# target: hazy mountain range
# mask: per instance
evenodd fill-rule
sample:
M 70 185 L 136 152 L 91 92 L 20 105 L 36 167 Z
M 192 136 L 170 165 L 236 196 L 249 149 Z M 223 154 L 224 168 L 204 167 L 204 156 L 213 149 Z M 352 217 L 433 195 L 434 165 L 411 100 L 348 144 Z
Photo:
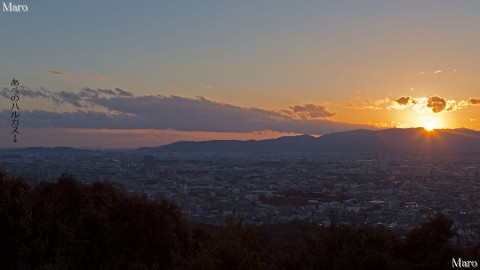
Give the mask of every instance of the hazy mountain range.
M 189 141 L 181 141 L 158 147 L 143 147 L 136 150 L 140 152 L 153 154 L 164 152 L 237 152 L 241 153 L 266 152 L 372 152 L 427 153 L 459 153 L 480 152 L 480 132 L 467 129 L 440 129 L 428 132 L 422 128 L 404 129 L 364 130 L 357 130 L 327 134 L 316 138 L 309 135 L 282 137 L 275 139 L 238 141 L 240 140 L 220 140 L 193 142 Z
M 436 153 L 480 153 L 480 131 L 465 129 L 438 129 L 430 132 L 421 128 L 372 130 L 355 130 L 328 134 L 318 137 L 308 135 L 290 136 L 264 140 L 249 140 L 245 141 L 235 140 L 187 141 L 181 141 L 157 147 L 142 147 L 132 151 L 141 154 L 156 154 L 168 152 L 181 152 L 186 153 L 207 152 L 255 153 L 264 152 L 306 152 L 311 153 L 320 152 L 338 152 L 342 153 L 353 152 L 411 153 L 415 154 Z M 3 153 L 22 153 L 69 154 L 87 154 L 97 151 L 92 149 L 80 149 L 69 147 L 26 147 L 28 148 L 2 149 Z M 109 151 L 121 152 L 126 150 L 118 149 Z

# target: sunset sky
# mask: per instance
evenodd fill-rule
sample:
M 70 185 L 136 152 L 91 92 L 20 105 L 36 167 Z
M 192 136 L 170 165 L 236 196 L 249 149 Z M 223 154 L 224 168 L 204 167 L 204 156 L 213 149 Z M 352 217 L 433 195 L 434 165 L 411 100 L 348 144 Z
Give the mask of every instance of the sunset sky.
M 29 7 L 28 13 L 14 14 L 0 12 L 0 24 L 2 28 L 0 63 L 1 116 L 0 123 L 0 142 L 3 147 L 48 146 L 101 147 L 132 147 L 160 145 L 180 140 L 239 139 L 259 139 L 306 133 L 317 135 L 360 128 L 420 127 L 480 129 L 480 1 L 141 1 L 37 1 L 21 1 Z M 20 133 L 16 144 L 12 142 L 10 84 L 13 78 L 20 81 Z

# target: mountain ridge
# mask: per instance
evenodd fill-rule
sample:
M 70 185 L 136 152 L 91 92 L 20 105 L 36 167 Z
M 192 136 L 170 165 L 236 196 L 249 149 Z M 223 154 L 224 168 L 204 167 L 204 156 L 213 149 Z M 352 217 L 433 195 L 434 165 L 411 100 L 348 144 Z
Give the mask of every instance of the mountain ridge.
M 404 153 L 451 153 L 480 152 L 480 132 L 464 128 L 456 129 L 440 129 L 428 131 L 422 128 L 409 128 L 405 129 L 393 128 L 394 129 L 373 130 L 361 129 L 327 134 L 316 138 L 310 135 L 286 136 L 274 139 L 258 140 L 229 140 L 191 141 L 179 141 L 167 145 L 155 147 L 145 147 L 137 148 L 137 152 L 152 154 L 166 152 L 236 152 L 240 153 L 259 152 L 355 152 L 381 152 Z

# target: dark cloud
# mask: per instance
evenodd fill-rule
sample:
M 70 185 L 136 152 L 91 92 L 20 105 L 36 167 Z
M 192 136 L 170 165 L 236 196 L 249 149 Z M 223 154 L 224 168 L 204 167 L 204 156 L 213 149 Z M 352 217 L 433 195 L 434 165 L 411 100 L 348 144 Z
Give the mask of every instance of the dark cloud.
M 47 98 L 50 96 L 45 93 L 49 93 L 47 91 L 43 89 L 39 90 L 32 89 L 21 87 L 17 90 L 19 91 L 19 95 L 22 96 L 33 98 Z M 0 94 L 1 95 L 4 97 L 9 99 L 11 96 L 11 89 L 6 88 L 2 88 Z
M 412 97 L 406 96 L 407 97 L 402 97 L 398 99 L 395 100 L 398 104 L 403 105 L 417 104 L 416 103 L 416 102 Z
M 102 89 L 100 88 L 94 89 L 86 87 L 84 89 L 83 87 L 78 95 L 83 98 L 96 97 L 98 97 L 102 95 L 108 95 L 112 96 L 116 95 L 116 92 L 110 89 Z
M 53 96 L 55 98 L 53 99 L 59 100 L 60 103 L 69 103 L 76 107 L 82 107 L 84 106 L 80 103 L 82 99 L 81 95 L 80 95 L 76 93 L 64 91 L 60 91 Z
M 127 91 L 120 88 L 115 88 L 115 91 L 118 95 L 123 96 L 134 96 L 133 93 Z
M 116 92 L 110 89 L 97 89 L 99 92 L 104 94 L 111 95 L 116 95 Z
M 61 71 L 50 71 L 50 73 L 56 76 L 61 77 L 65 77 L 71 75 L 67 72 Z
M 480 98 L 471 98 L 468 100 L 468 104 L 473 105 L 480 105 Z
M 246 108 L 210 100 L 203 97 L 189 98 L 174 96 L 134 96 L 130 92 L 114 90 L 115 95 L 111 95 L 111 91 L 101 91 L 97 89 L 84 88 L 78 93 L 62 91 L 49 96 L 58 102 L 71 104 L 78 109 L 74 112 L 27 111 L 22 115 L 24 120 L 23 124 L 28 127 L 91 128 L 120 129 L 171 129 L 181 131 L 243 132 L 250 132 L 268 130 L 286 132 L 321 134 L 363 128 L 375 128 L 370 126 L 341 123 L 319 119 L 323 117 L 330 117 L 334 115 L 323 106 L 309 104 L 293 106 L 287 112 L 266 110 L 258 108 Z M 103 112 L 94 112 L 92 108 L 103 108 Z M 1 123 L 6 126 L 8 122 Z M 305 116 L 299 118 L 299 114 Z
M 86 87 L 84 88 L 82 88 L 80 93 L 79 96 L 84 97 L 98 96 L 99 95 L 99 91 L 98 90 Z
M 80 108 L 88 107 L 88 104 L 95 104 L 97 100 L 105 98 L 125 96 L 126 97 L 131 97 L 134 95 L 132 93 L 125 90 L 119 88 L 111 89 L 103 89 L 99 88 L 95 89 L 86 87 L 80 90 L 80 92 L 61 91 L 57 92 L 49 91 L 45 89 L 43 90 L 45 95 L 39 97 L 47 97 L 51 99 L 55 104 L 69 104 L 75 107 Z
M 22 124 L 28 127 L 40 128 L 47 127 L 72 128 L 87 128 L 91 127 L 98 128 L 113 126 L 111 127 L 121 128 L 121 122 L 127 120 L 127 117 L 121 116 L 112 116 L 104 113 L 96 112 L 84 112 L 80 111 L 74 112 L 52 112 L 37 110 L 25 111 L 22 114 Z M 7 120 L 2 120 L 2 126 L 5 126 Z M 105 124 L 109 122 L 111 124 Z
M 295 113 L 303 119 L 309 119 L 322 118 L 331 117 L 335 115 L 335 113 L 329 112 L 327 107 L 326 106 L 310 104 L 306 104 L 302 105 L 297 105 L 289 107 L 293 110 L 294 114 Z
M 451 100 L 447 99 L 437 96 L 432 96 L 428 98 L 424 97 L 416 98 L 407 96 L 403 96 L 392 103 L 387 107 L 390 109 L 394 109 L 401 110 L 412 107 L 416 111 L 421 113 L 426 112 L 440 113 L 443 112 L 450 112 L 455 111 L 458 107 L 465 103 L 464 101 L 457 102 L 456 100 Z
M 441 112 L 444 110 L 445 110 L 447 104 L 446 100 L 440 97 L 437 96 L 433 96 L 429 98 L 427 102 L 427 107 L 431 109 L 433 111 L 431 112 L 437 113 Z

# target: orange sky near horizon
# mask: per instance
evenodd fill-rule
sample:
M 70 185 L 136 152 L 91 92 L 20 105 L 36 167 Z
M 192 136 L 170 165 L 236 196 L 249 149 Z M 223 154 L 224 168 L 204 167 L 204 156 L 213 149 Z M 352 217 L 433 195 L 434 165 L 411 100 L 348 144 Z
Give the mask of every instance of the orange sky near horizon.
M 272 131 L 252 132 L 247 133 L 231 132 L 192 132 L 169 130 L 152 130 L 136 129 L 132 130 L 124 129 L 75 129 L 51 128 L 31 129 L 25 128 L 21 138 L 15 146 L 20 148 L 24 147 L 39 146 L 48 147 L 67 146 L 81 148 L 97 148 L 101 149 L 118 148 L 125 148 L 152 147 L 164 145 L 179 141 L 227 140 L 231 139 L 242 140 L 258 140 L 271 139 L 286 136 L 296 136 L 302 134 L 290 133 L 284 133 Z M 0 132 L 4 134 L 9 132 L 3 127 Z
M 0 139 L 1 145 L 9 147 L 16 145 L 72 145 L 88 147 L 109 147 L 157 145 L 179 140 L 238 139 L 272 138 L 289 134 L 323 134 L 360 128 L 424 127 L 480 129 L 480 55 L 478 51 L 480 43 L 480 2 L 436 0 L 414 1 L 240 1 L 236 2 L 162 1 L 146 4 L 133 11 L 130 1 L 118 0 L 113 11 L 108 2 L 99 2 L 94 12 L 82 1 L 60 5 L 27 0 L 31 11 L 24 14 L 0 14 L 0 20 L 5 38 L 2 42 L 2 64 L 0 68 L 0 128 L 5 130 Z M 11 81 L 14 77 L 20 81 L 20 143 L 13 144 L 9 133 L 11 108 Z

